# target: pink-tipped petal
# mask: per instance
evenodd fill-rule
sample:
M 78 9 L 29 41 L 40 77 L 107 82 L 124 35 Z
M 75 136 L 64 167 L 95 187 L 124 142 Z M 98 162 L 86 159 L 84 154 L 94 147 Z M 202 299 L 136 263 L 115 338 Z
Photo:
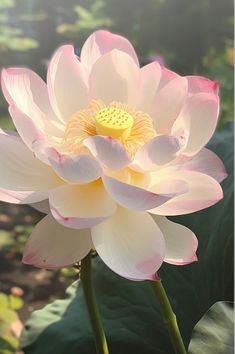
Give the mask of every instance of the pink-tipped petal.
M 157 92 L 151 109 L 150 114 L 154 122 L 154 126 L 158 134 L 171 134 L 171 129 L 173 124 L 180 112 L 183 106 L 187 93 L 187 80 L 184 78 L 179 76 L 174 78 L 168 82 L 161 88 Z M 160 87 L 161 81 L 159 85 Z
M 107 136 L 93 136 L 83 141 L 84 146 L 88 148 L 94 157 L 106 168 L 110 170 L 116 170 L 120 169 L 129 164 L 130 160 L 126 151 L 123 145 L 117 140 L 111 137 Z
M 44 131 L 45 119 L 56 119 L 51 108 L 49 99 L 47 91 L 47 87 L 45 83 L 37 74 L 30 70 L 25 68 L 9 68 L 7 69 L 3 69 L 2 72 L 1 82 L 4 95 L 10 105 L 16 106 L 32 120 L 37 128 Z
M 221 159 L 213 152 L 208 149 L 204 148 L 199 152 L 199 153 L 192 158 L 188 158 L 190 159 L 184 163 L 181 164 L 181 170 L 191 171 L 195 171 L 199 172 L 204 173 L 212 177 L 219 182 L 221 182 L 227 177 L 227 173 L 225 169 L 224 165 Z
M 216 95 L 208 93 L 199 93 L 192 96 L 187 99 L 181 113 L 175 122 L 172 128 L 172 134 L 177 136 L 182 134 L 182 132 L 187 132 L 187 136 L 185 146 L 183 153 L 188 156 L 192 156 L 199 152 L 206 144 L 210 139 L 214 132 L 215 131 L 218 119 L 219 107 L 219 97 Z
M 46 192 L 52 188 L 56 187 L 62 183 L 61 179 L 55 174 L 51 168 L 39 161 L 29 149 L 25 145 L 19 137 L 12 135 L 0 134 L 0 149 L 2 152 L 0 155 L 0 163 L 1 167 L 0 172 L 0 188 L 18 191 L 26 191 L 31 193 L 36 192 Z
M 198 76 L 186 76 L 185 78 L 187 79 L 188 83 L 188 90 L 189 94 L 194 94 L 202 92 L 213 93 L 217 95 L 218 94 L 219 86 L 218 82 L 207 79 L 209 78 Z
M 80 56 L 82 64 L 86 67 L 88 73 L 90 72 L 93 66 L 98 59 L 103 55 L 113 50 L 113 49 L 117 49 L 129 55 L 133 59 L 137 66 L 139 66 L 138 58 L 132 45 L 127 39 L 119 35 L 114 34 L 108 31 L 102 30 L 98 30 L 89 36 L 82 48 L 81 52 L 81 56 Z
M 151 171 L 155 170 L 159 167 L 169 163 L 175 159 L 181 147 L 180 143 L 177 137 L 172 136 L 168 135 L 161 135 L 156 137 L 155 137 L 149 141 L 138 150 L 133 161 L 132 166 L 134 168 L 136 168 L 141 171 Z
M 141 68 L 140 73 L 140 96 L 139 101 L 137 106 L 141 111 L 146 112 L 150 112 L 151 107 L 159 85 L 161 77 L 161 67 L 159 63 L 157 62 L 153 62 Z
M 191 230 L 184 226 L 176 223 L 169 220 L 165 217 L 156 215 L 151 215 L 161 230 L 165 240 L 166 246 L 166 252 L 164 262 L 176 265 L 182 265 L 189 264 L 193 262 L 197 261 L 197 257 L 196 253 L 198 245 L 198 241 L 196 236 Z
M 26 244 L 23 257 L 23 263 L 33 265 L 40 268 L 51 269 L 55 269 L 72 265 L 86 256 L 92 247 L 92 243 L 89 229 L 78 230 L 74 230 L 64 227 L 58 223 L 56 221 L 51 215 L 48 215 L 40 221 L 35 227 Z
M 24 113 L 15 105 L 10 105 L 9 110 L 9 112 L 13 120 L 15 126 L 19 134 L 24 142 L 28 147 L 29 149 L 33 151 L 33 145 L 35 141 L 43 139 L 44 141 L 44 136 L 41 130 L 39 130 L 37 126 L 31 118 L 30 118 Z
M 218 202 L 223 197 L 223 193 L 222 189 L 220 185 L 216 180 L 209 176 L 205 174 L 199 172 L 183 171 L 176 171 L 173 173 L 165 174 L 165 182 L 172 183 L 176 180 L 187 182 L 188 190 L 186 193 L 176 196 L 164 204 L 149 211 L 151 213 L 159 215 L 163 215 L 167 216 L 174 215 L 181 215 L 191 213 L 208 207 Z
M 37 192 L 31 191 L 18 191 L 5 189 L 1 188 L 0 191 L 0 200 L 4 202 L 16 204 L 22 204 L 37 203 L 42 201 L 48 198 L 48 192 L 38 191 Z
M 99 178 L 102 174 L 102 169 L 98 161 L 93 157 L 89 155 L 84 154 L 76 155 L 63 155 L 58 152 L 53 148 L 47 149 L 48 155 L 48 159 L 52 167 L 57 174 L 62 178 L 67 181 L 74 183 L 87 183 L 95 180 Z
M 166 193 L 159 193 L 150 189 L 148 191 L 148 187 L 141 184 L 139 185 L 134 185 L 130 183 L 126 183 L 109 176 L 104 176 L 103 179 L 104 185 L 106 189 L 113 199 L 119 204 L 125 208 L 142 211 L 154 208 L 161 205 L 165 203 L 172 198 L 177 194 L 178 196 L 179 191 L 173 193 L 166 191 Z
M 92 228 L 91 231 L 92 238 L 95 248 L 102 260 L 106 263 L 108 267 L 121 276 L 133 280 L 156 280 L 156 272 L 160 267 L 165 256 L 165 244 L 163 236 L 159 228 L 148 213 L 140 212 L 136 212 L 121 208 L 118 208 L 116 213 L 110 218 L 104 222 Z
M 58 222 L 65 226 L 73 228 L 85 228 L 93 226 L 103 221 L 114 213 L 116 209 L 116 204 L 106 192 L 100 180 L 82 185 L 66 185 L 51 191 L 49 198 L 51 210 L 53 215 Z
M 72 114 L 86 107 L 88 102 L 87 81 L 87 77 L 82 65 L 75 54 L 74 49 L 72 45 L 63 45 L 54 54 L 50 62 L 47 76 L 48 90 L 52 106 L 55 112 L 60 119 L 65 122 L 70 118 Z
M 90 96 L 94 99 L 102 99 L 107 105 L 114 101 L 123 102 L 134 106 L 138 99 L 139 73 L 139 69 L 131 57 L 127 54 L 116 49 L 115 49 L 100 57 L 93 66 L 90 76 L 89 82 L 90 84 Z

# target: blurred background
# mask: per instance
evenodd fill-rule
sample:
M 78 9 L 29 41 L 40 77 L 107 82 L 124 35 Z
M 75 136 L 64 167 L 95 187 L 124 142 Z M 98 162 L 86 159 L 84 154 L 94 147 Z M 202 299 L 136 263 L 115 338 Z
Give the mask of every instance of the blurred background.
M 233 0 L 227 0 L 74 0 L 0 0 L 0 67 L 17 66 L 30 67 L 45 79 L 47 62 L 56 48 L 63 43 L 73 43 L 78 55 L 85 39 L 93 31 L 100 28 L 105 28 L 126 36 L 134 45 L 142 65 L 154 60 L 159 61 L 182 75 L 203 75 L 219 82 L 222 103 L 220 121 L 217 129 L 222 129 L 226 123 L 233 120 Z M 0 310 L 0 324 L 6 317 L 11 318 L 4 329 L 0 326 L 0 344 L 8 336 L 12 334 L 12 325 L 16 335 L 20 330 L 21 324 L 15 311 L 17 310 L 23 322 L 33 310 L 43 306 L 55 298 L 63 295 L 64 288 L 77 276 L 77 270 L 72 268 L 55 272 L 38 270 L 21 264 L 21 257 L 24 244 L 33 226 L 43 215 L 26 206 L 19 206 L 0 203 L 0 304 L 4 310 Z M 13 129 L 4 98 L 0 92 L 0 128 Z M 3 352 L 0 345 L 0 353 L 14 353 L 18 341 L 13 338 L 7 352 Z

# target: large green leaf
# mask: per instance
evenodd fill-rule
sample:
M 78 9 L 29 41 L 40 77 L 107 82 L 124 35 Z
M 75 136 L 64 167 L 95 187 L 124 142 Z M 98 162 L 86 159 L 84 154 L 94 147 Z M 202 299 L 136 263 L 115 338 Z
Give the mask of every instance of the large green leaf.
M 218 302 L 213 305 L 196 325 L 194 329 L 191 341 L 189 347 L 189 354 L 196 354 L 200 353 L 213 354 L 219 354 L 224 353 L 229 354 L 233 354 L 234 330 L 233 312 L 233 308 L 232 304 L 224 302 Z
M 231 300 L 233 296 L 233 265 L 232 261 L 233 249 L 232 240 L 233 224 L 233 178 L 232 174 L 233 158 L 232 148 L 233 144 L 232 130 L 229 126 L 227 130 L 216 135 L 210 147 L 225 161 L 229 176 L 223 183 L 225 197 L 221 202 L 206 210 L 189 215 L 171 219 L 188 226 L 196 233 L 199 239 L 198 262 L 187 266 L 174 266 L 165 264 L 159 272 L 177 317 L 186 346 L 189 344 L 193 328 L 200 319 L 213 303 L 222 300 Z M 122 278 L 111 272 L 97 256 L 93 261 L 93 278 L 97 296 L 110 349 L 110 354 L 159 354 L 169 354 L 173 353 L 168 336 L 163 325 L 158 305 L 148 282 L 133 282 Z M 58 300 L 33 314 L 27 323 L 22 339 L 22 346 L 26 354 L 86 354 L 95 353 L 95 349 L 82 289 L 80 282 L 75 282 L 68 290 L 65 300 Z

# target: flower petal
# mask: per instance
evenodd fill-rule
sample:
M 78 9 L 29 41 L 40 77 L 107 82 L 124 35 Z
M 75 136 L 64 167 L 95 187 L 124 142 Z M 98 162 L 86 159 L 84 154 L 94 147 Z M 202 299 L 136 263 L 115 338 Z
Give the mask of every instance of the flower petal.
M 141 171 L 148 171 L 155 170 L 159 167 L 169 163 L 176 158 L 179 151 L 181 147 L 180 143 L 177 137 L 169 135 L 161 135 L 157 136 L 150 140 L 138 150 L 131 166 L 135 169 L 136 168 Z
M 36 203 L 48 198 L 48 192 L 44 192 L 24 191 L 17 191 L 0 188 L 0 200 L 4 202 L 16 204 L 23 204 Z
M 160 82 L 162 70 L 160 64 L 157 62 L 153 62 L 147 65 L 146 65 L 140 69 L 140 81 L 141 79 L 140 88 L 140 96 L 138 104 L 138 107 L 141 111 L 146 112 L 150 112 L 150 110 Z
M 32 120 L 37 128 L 43 131 L 44 129 L 44 122 L 45 118 L 50 119 L 55 119 L 54 114 L 51 108 L 49 99 L 47 91 L 47 87 L 45 83 L 37 74 L 30 70 L 25 68 L 10 68 L 6 69 L 3 69 L 2 72 L 1 82 L 4 95 L 10 105 L 16 106 Z
M 115 49 L 110 52 L 100 57 L 93 66 L 90 76 L 90 94 L 92 99 L 101 99 L 107 104 L 108 104 L 114 101 L 123 102 L 134 106 L 138 99 L 137 92 L 138 94 L 139 76 L 139 69 L 131 57 L 127 54 L 116 49 Z
M 181 165 L 181 170 L 191 171 L 195 171 L 199 172 L 204 173 L 212 177 L 219 182 L 221 182 L 227 177 L 227 173 L 225 169 L 224 165 L 221 159 L 213 152 L 208 149 L 204 148 L 199 152 L 199 153 Z
M 187 79 L 188 83 L 188 91 L 190 94 L 194 94 L 202 92 L 213 93 L 218 94 L 219 85 L 218 82 L 207 79 L 209 78 L 198 76 L 186 76 L 185 78 Z
M 100 181 L 93 182 L 82 185 L 65 185 L 56 189 L 51 191 L 49 199 L 52 212 L 53 215 L 58 222 L 65 226 L 78 229 L 83 228 L 91 227 L 103 221 L 115 212 L 116 208 L 116 203 L 109 197 Z
M 57 49 L 50 62 L 48 70 L 47 78 L 49 94 L 51 103 L 54 110 L 57 115 L 62 121 L 66 122 L 71 116 L 75 112 L 85 108 L 88 102 L 87 82 L 86 74 L 79 60 L 75 54 L 74 49 L 72 45 L 65 45 Z
M 102 174 L 102 169 L 99 163 L 95 158 L 91 156 L 86 154 L 74 155 L 63 155 L 58 152 L 53 148 L 49 148 L 47 151 L 48 155 L 48 159 L 55 172 L 63 179 L 73 183 L 87 183 L 95 180 L 99 178 Z
M 123 168 L 125 165 L 129 164 L 130 160 L 126 151 L 123 145 L 117 140 L 111 137 L 107 136 L 93 136 L 83 141 L 84 146 L 86 146 L 97 160 L 107 168 L 111 170 L 115 170 Z
M 49 189 L 54 188 L 63 183 L 56 175 L 51 168 L 44 164 L 36 158 L 32 152 L 27 148 L 19 137 L 15 136 L 0 134 L 0 150 L 5 153 L 0 154 L 0 163 L 1 167 L 0 172 L 0 187 L 11 190 L 20 191 L 43 192 L 47 192 Z
M 90 232 L 88 229 L 80 230 L 74 230 L 64 227 L 56 222 L 51 215 L 48 215 L 40 221 L 35 227 L 26 244 L 23 259 L 23 263 L 33 265 L 40 268 L 50 269 L 54 269 L 68 266 L 73 264 L 85 257 L 92 247 Z
M 173 173 L 165 174 L 165 182 L 172 183 L 176 180 L 182 181 L 186 182 L 188 186 L 188 190 L 186 193 L 176 196 L 164 204 L 149 211 L 151 213 L 159 215 L 163 215 L 167 216 L 174 215 L 181 215 L 191 213 L 208 207 L 216 203 L 223 197 L 223 193 L 222 189 L 220 185 L 216 180 L 209 176 L 205 174 L 199 172 L 183 171 L 176 171 Z
M 162 264 L 165 253 L 165 244 L 163 236 L 159 228 L 148 213 L 140 212 L 136 212 L 121 208 L 118 208 L 117 212 L 109 219 L 91 229 L 92 240 L 99 255 L 106 264 L 115 272 L 121 276 L 134 280 L 156 280 L 156 273 Z
M 219 99 L 217 95 L 206 93 L 198 93 L 188 98 L 182 111 L 174 124 L 172 128 L 172 134 L 177 136 L 182 134 L 182 132 L 187 132 L 187 137 L 185 147 L 183 154 L 190 156 L 194 155 L 202 149 L 210 139 L 214 132 L 217 124 L 219 109 Z
M 137 210 L 141 211 L 151 209 L 155 207 L 159 206 L 165 203 L 176 195 L 178 195 L 182 191 L 171 192 L 167 192 L 159 193 L 156 191 L 152 191 L 150 187 L 146 185 L 139 183 L 139 186 L 131 183 L 133 182 L 127 183 L 123 182 L 117 179 L 113 178 L 109 176 L 103 176 L 103 180 L 105 188 L 114 200 L 125 208 Z M 183 192 L 185 192 L 183 185 Z
M 86 68 L 89 73 L 92 67 L 99 58 L 103 55 L 115 49 L 119 49 L 118 50 L 126 53 L 133 59 L 137 66 L 139 66 L 139 62 L 134 49 L 131 43 L 125 38 L 119 35 L 114 34 L 108 31 L 102 30 L 98 30 L 89 36 L 82 48 L 81 53 L 81 62 Z
M 187 94 L 187 80 L 184 78 L 179 76 L 174 78 L 168 82 L 161 88 L 157 91 L 154 101 L 150 114 L 154 121 L 154 125 L 156 130 L 158 134 L 170 134 L 172 126 L 177 117 L 181 110 Z M 160 81 L 159 88 L 161 85 Z
M 166 252 L 164 262 L 176 265 L 183 265 L 191 263 L 197 261 L 197 257 L 196 252 L 198 245 L 198 241 L 195 235 L 191 230 L 184 226 L 177 223 L 173 222 L 162 216 L 152 215 L 153 218 L 161 230 L 165 240 L 166 244 Z
M 41 212 L 41 213 L 48 214 L 50 213 L 50 209 L 49 200 L 47 199 L 36 203 L 31 203 L 30 206 L 35 209 Z

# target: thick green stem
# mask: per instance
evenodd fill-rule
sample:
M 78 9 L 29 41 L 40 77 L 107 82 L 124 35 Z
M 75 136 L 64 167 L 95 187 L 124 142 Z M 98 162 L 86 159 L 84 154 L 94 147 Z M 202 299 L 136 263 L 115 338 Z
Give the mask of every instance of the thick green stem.
M 187 353 L 180 333 L 178 326 L 176 317 L 173 311 L 171 306 L 164 288 L 160 279 L 157 281 L 151 282 L 154 291 L 159 303 L 161 310 L 163 318 L 163 321 L 167 329 L 173 346 L 176 354 L 185 354 Z
M 81 271 L 80 276 L 83 287 L 88 311 L 94 335 L 97 354 L 108 354 L 108 348 L 106 339 L 99 312 L 95 297 L 94 288 L 93 290 L 91 275 L 91 256 L 89 253 L 81 262 Z

